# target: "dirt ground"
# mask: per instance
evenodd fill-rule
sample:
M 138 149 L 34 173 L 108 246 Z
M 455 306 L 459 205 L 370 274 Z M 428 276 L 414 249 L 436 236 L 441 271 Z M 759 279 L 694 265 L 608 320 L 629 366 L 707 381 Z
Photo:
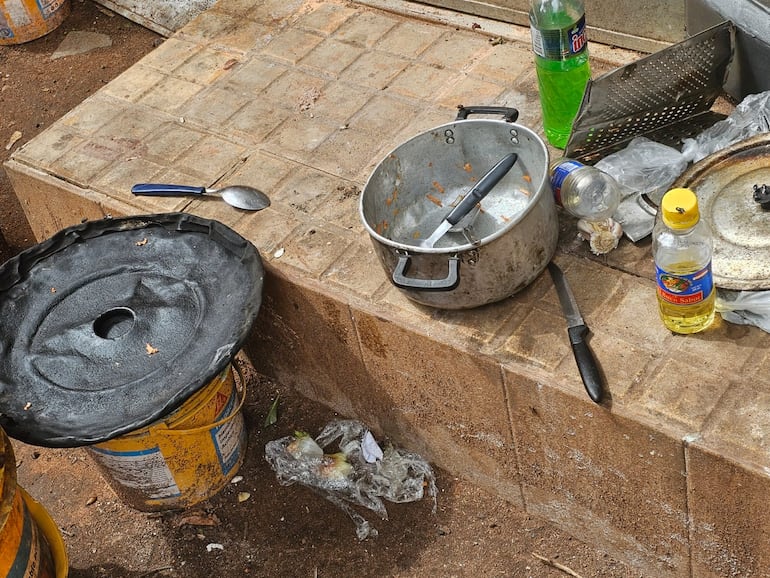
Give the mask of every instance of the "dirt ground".
M 637 576 L 627 567 L 543 521 L 440 470 L 436 471 L 439 492 L 437 513 L 432 515 L 430 499 L 406 504 L 387 503 L 389 521 L 361 508 L 359 512 L 379 530 L 379 537 L 358 541 L 352 520 L 337 507 L 305 487 L 279 485 L 264 456 L 265 443 L 302 429 L 316 435 L 328 421 L 342 417 L 251 371 L 247 361 L 239 360 L 246 370 L 248 394 L 243 410 L 249 432 L 246 459 L 239 473 L 242 480 L 189 510 L 149 514 L 137 511 L 117 497 L 94 466 L 86 449 L 44 449 L 14 441 L 20 485 L 43 504 L 64 536 L 72 578 L 227 577 L 255 576 L 290 577 L 345 576 L 370 577 L 399 576 L 626 577 Z M 4 162 L 18 145 L 28 141 L 164 40 L 156 34 L 87 0 L 73 0 L 71 16 L 56 30 L 41 39 L 20 46 L 0 47 L 0 162 Z M 4 171 L 0 171 L 0 263 L 35 242 Z M 49 58 L 69 31 L 96 31 L 110 36 L 112 46 L 55 60 Z M 277 423 L 265 427 L 265 417 L 277 396 L 279 400 Z

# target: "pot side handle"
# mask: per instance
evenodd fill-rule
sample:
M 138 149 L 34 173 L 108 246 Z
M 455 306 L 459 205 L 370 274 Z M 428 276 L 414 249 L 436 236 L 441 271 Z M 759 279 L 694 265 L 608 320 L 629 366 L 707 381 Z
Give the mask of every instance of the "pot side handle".
M 518 119 L 519 113 L 518 109 L 507 107 L 485 106 L 475 106 L 467 107 L 460 105 L 458 108 L 458 112 L 456 120 L 465 120 L 471 114 L 483 114 L 490 115 L 497 114 L 503 116 L 505 121 L 510 122 L 514 122 Z
M 419 279 L 407 277 L 406 273 L 409 267 L 410 261 L 410 255 L 399 255 L 398 263 L 394 269 L 392 276 L 392 281 L 397 287 L 407 289 L 416 289 L 430 291 L 448 291 L 454 289 L 459 283 L 459 265 L 460 259 L 456 256 L 452 256 L 448 258 L 448 275 L 443 279 Z

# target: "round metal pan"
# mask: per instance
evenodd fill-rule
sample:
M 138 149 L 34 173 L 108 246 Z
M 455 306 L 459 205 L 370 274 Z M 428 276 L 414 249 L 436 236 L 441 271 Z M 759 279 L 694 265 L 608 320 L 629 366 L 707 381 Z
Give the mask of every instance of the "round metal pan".
M 754 200 L 754 187 L 770 183 L 770 135 L 762 134 L 732 145 L 701 160 L 680 176 L 672 187 L 688 187 L 697 194 L 702 218 L 710 225 L 714 238 L 714 251 L 712 265 L 715 285 L 728 290 L 761 290 L 770 289 L 770 211 Z

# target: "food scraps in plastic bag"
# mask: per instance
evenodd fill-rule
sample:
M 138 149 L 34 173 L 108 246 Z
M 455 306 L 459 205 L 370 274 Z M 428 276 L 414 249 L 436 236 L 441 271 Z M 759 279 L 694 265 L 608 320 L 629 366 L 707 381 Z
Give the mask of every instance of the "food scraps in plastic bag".
M 356 525 L 356 533 L 359 540 L 377 536 L 378 532 L 365 518 L 352 508 L 350 504 L 360 505 L 375 512 L 384 520 L 389 519 L 382 499 L 397 503 L 412 502 L 422 499 L 426 491 L 433 500 L 432 513 L 436 513 L 436 494 L 435 476 L 430 465 L 417 454 L 387 444 L 381 449 L 369 430 L 359 422 L 351 420 L 339 420 L 328 423 L 315 440 L 307 432 L 296 432 L 292 435 L 268 442 L 265 448 L 265 457 L 275 472 L 279 483 L 286 485 L 299 483 L 312 489 L 345 511 Z M 339 438 L 338 451 L 327 451 L 327 447 Z

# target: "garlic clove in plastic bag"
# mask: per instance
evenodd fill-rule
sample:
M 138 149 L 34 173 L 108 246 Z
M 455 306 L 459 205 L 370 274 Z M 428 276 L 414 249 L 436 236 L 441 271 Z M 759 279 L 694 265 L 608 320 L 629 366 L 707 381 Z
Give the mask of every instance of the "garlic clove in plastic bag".
M 602 221 L 589 221 L 582 219 L 577 222 L 578 231 L 581 238 L 588 241 L 591 251 L 596 255 L 602 255 L 611 251 L 616 248 L 623 233 L 621 225 L 617 222 L 610 218 Z
M 321 478 L 330 482 L 346 480 L 353 472 L 353 466 L 347 460 L 346 455 L 342 452 L 325 455 L 318 469 L 318 473 Z
M 287 444 L 286 450 L 291 456 L 297 459 L 314 460 L 321 460 L 324 454 L 323 450 L 309 434 L 298 430 L 294 435 L 294 439 Z

